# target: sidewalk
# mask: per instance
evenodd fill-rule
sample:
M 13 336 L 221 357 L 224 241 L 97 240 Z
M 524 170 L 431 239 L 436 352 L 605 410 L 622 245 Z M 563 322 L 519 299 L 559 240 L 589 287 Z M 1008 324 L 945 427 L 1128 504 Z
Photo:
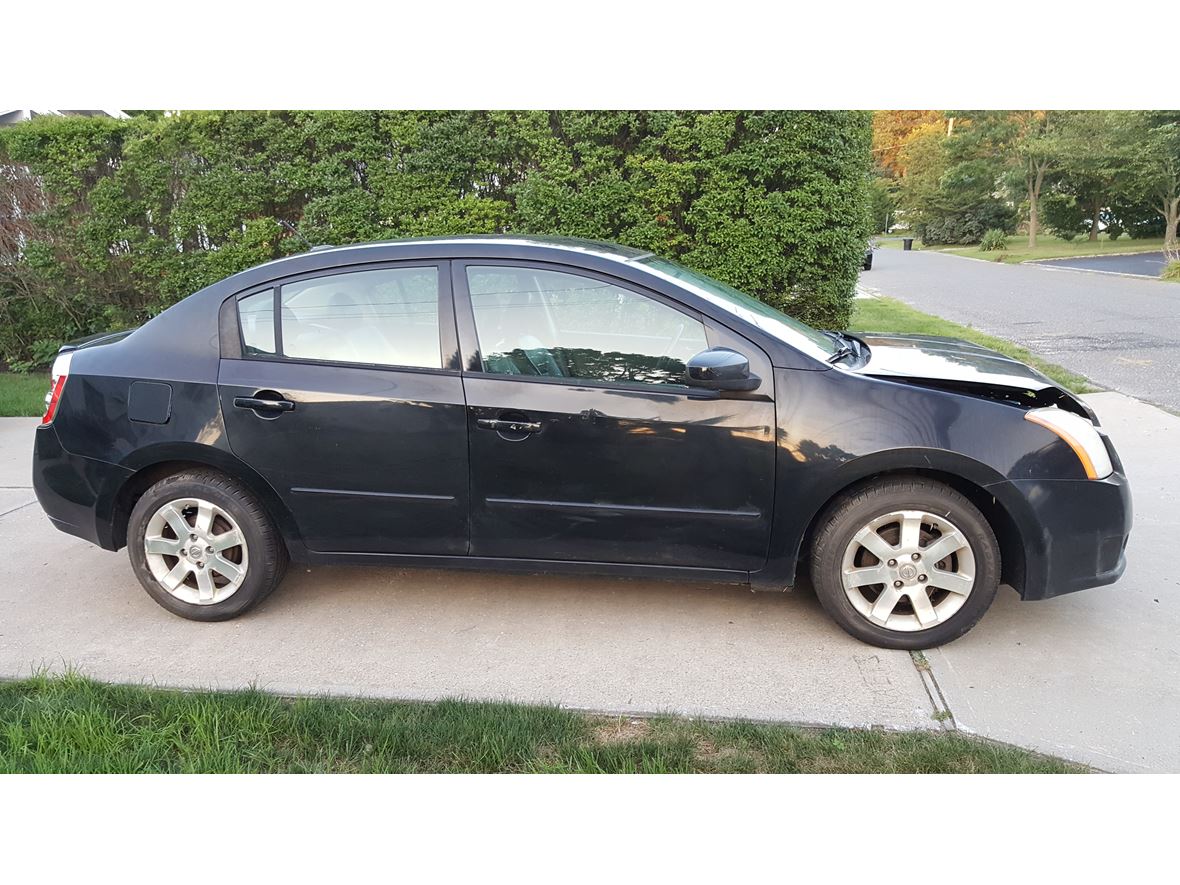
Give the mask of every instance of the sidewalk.
M 1180 771 L 1180 569 L 1176 565 L 1177 539 L 1180 533 L 1180 418 L 1116 392 L 1087 395 L 1119 451 L 1131 483 L 1135 513 L 1125 576 L 1116 584 L 1036 603 L 1023 603 L 1003 590 L 988 614 L 966 637 L 926 654 L 959 728 L 1115 771 Z

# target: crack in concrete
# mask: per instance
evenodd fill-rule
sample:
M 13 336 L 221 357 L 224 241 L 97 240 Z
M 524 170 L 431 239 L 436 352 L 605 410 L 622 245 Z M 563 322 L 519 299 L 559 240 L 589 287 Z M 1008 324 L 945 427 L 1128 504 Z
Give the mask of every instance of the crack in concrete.
M 0 513 L 0 518 L 16 512 L 37 503 L 37 500 L 31 501 Z
M 945 731 L 958 731 L 958 724 L 935 677 L 931 666 L 922 651 L 911 651 L 910 656 L 932 706 L 932 716 Z

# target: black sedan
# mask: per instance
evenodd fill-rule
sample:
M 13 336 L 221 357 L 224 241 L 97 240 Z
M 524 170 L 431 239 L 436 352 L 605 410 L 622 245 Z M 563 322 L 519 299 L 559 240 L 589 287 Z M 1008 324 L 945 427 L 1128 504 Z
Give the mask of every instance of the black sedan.
M 738 583 L 762 590 L 787 590 L 808 576 L 825 608 L 844 629 L 870 643 L 893 648 L 928 648 L 961 636 L 981 618 L 1003 581 L 1031 600 L 1114 582 L 1123 571 L 1132 511 L 1120 460 L 1088 406 L 1036 371 L 990 350 L 949 339 L 818 332 L 719 282 L 658 256 L 608 244 L 562 239 L 476 237 L 378 243 L 310 251 L 244 271 L 199 291 L 132 332 L 85 341 L 59 354 L 33 456 L 36 496 L 55 526 L 112 551 L 128 546 L 133 570 L 150 595 L 174 614 L 201 620 L 224 620 L 250 609 L 277 586 L 289 561 L 581 573 Z

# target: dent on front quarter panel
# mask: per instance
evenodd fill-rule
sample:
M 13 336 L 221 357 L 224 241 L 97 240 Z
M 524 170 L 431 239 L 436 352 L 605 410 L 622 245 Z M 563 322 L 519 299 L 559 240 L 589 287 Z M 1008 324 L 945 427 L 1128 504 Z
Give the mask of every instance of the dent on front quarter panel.
M 778 429 L 776 507 L 772 545 L 768 574 L 793 576 L 796 561 L 810 523 L 831 499 L 848 486 L 880 473 L 913 470 L 935 471 L 961 478 L 978 487 L 1014 479 L 1069 478 L 1077 471 L 1076 458 L 1059 440 L 1044 438 L 1016 406 L 945 391 L 839 372 L 806 372 L 778 369 L 776 375 Z
M 872 376 L 880 379 L 915 387 L 943 391 L 1006 404 L 1023 409 L 1039 408 L 1055 406 L 1074 413 L 1098 424 L 1097 416 L 1088 404 L 1061 388 L 1049 387 L 1033 390 L 1002 385 L 980 383 L 949 379 L 908 378 L 897 376 Z
M 900 452 L 919 466 L 957 458 L 979 464 L 979 470 L 990 479 L 1006 478 L 1031 448 L 1036 448 L 1022 418 L 1022 411 L 1011 406 L 954 393 L 838 372 L 802 373 L 783 370 L 778 409 L 780 446 L 791 460 L 821 474 L 870 455 Z

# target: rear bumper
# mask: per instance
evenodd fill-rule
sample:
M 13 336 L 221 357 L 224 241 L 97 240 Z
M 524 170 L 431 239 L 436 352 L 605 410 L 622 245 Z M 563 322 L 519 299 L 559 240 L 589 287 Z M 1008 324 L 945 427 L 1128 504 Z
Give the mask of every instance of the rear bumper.
M 52 423 L 36 429 L 33 457 L 33 486 L 38 501 L 53 525 L 61 531 L 74 535 L 109 550 L 114 550 L 112 515 L 114 493 L 133 472 L 119 466 L 69 453 L 62 446 Z
M 1021 528 L 1025 543 L 1025 578 L 1020 593 L 1025 600 L 1045 599 L 1089 588 L 1113 583 L 1121 577 L 1126 567 L 1125 551 L 1132 525 L 1132 504 L 1129 486 L 1120 469 L 1104 480 L 1027 480 L 1008 483 L 1024 500 L 1032 512 L 1031 524 Z

